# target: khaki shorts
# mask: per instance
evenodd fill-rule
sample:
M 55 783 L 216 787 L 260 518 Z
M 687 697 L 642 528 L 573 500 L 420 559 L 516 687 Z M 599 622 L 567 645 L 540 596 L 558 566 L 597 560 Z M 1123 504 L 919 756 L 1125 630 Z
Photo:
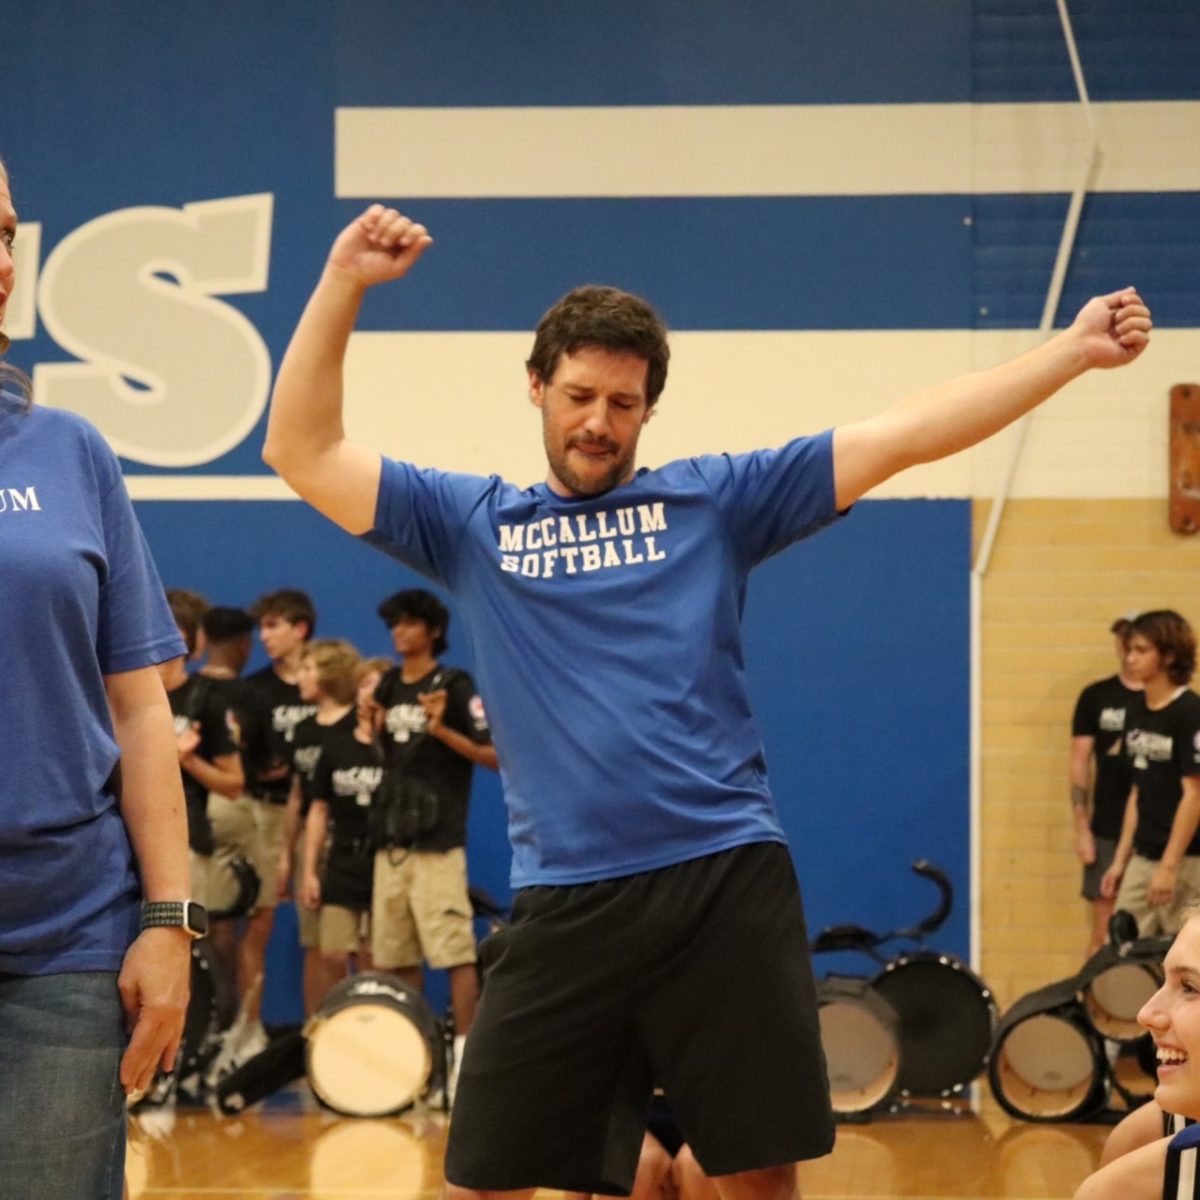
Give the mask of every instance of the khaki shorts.
M 244 796 L 233 801 L 217 793 L 210 793 L 207 802 L 207 811 L 215 845 L 212 855 L 200 855 L 190 851 L 191 896 L 213 913 L 231 908 L 238 900 L 240 893 L 239 882 L 232 869 L 232 860 L 239 856 L 253 863 L 254 825 L 251 799 Z
M 210 881 L 214 872 L 213 856 L 199 854 L 189 849 L 190 897 L 208 909 L 214 907 L 210 899 Z
M 278 886 L 279 882 L 278 857 L 282 844 L 286 810 L 285 805 L 275 805 L 265 801 L 251 800 L 251 808 L 255 829 L 251 862 L 260 878 L 260 891 L 256 909 L 274 908 L 278 902 Z
M 369 939 L 370 914 L 366 911 L 347 908 L 335 905 L 324 905 L 313 917 L 319 917 L 319 948 L 323 954 L 342 953 L 357 953 Z
M 229 857 L 240 855 L 249 861 L 253 860 L 255 840 L 254 801 L 248 796 L 244 795 L 232 800 L 220 793 L 212 792 L 208 795 L 207 812 L 216 848 L 215 855 Z
M 476 949 L 471 906 L 468 895 L 465 850 L 461 847 L 443 852 L 380 850 L 375 856 L 371 926 L 373 965 L 380 970 L 419 966 L 424 958 L 432 967 L 443 969 L 476 962 Z
M 1186 908 L 1200 901 L 1200 856 L 1183 857 L 1178 870 L 1175 895 L 1172 904 L 1154 907 L 1148 903 L 1148 890 L 1151 877 L 1160 863 L 1134 854 L 1125 870 L 1116 901 L 1116 909 L 1128 911 L 1136 918 L 1140 936 L 1146 937 L 1177 934 L 1183 923 L 1183 915 Z

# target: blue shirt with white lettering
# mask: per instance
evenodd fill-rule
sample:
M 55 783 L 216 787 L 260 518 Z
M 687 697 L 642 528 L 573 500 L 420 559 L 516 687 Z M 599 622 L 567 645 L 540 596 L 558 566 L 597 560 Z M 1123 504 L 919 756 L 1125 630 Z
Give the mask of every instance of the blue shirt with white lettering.
M 71 413 L 34 406 L 26 411 L 23 401 L 0 392 L 0 972 L 35 974 L 117 969 L 138 925 L 140 890 L 129 841 L 113 788 L 118 755 L 104 688 L 104 676 L 148 666 L 185 653 L 145 541 L 134 516 L 115 455 L 92 425 Z
M 769 790 L 761 734 L 750 708 L 740 628 L 750 568 L 836 518 L 831 432 L 771 450 L 687 459 L 637 473 L 631 481 L 596 498 L 562 498 L 542 484 L 524 490 L 500 480 L 429 470 L 384 460 L 374 528 L 365 539 L 451 591 L 469 625 L 480 684 L 500 761 L 513 851 L 513 886 L 582 883 L 655 869 L 752 842 L 785 840 Z

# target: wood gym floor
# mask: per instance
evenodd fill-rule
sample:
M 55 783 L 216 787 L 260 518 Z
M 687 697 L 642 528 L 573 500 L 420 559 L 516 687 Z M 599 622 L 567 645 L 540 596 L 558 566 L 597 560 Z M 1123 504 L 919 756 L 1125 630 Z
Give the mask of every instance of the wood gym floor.
M 169 1130 L 137 1118 L 131 1130 L 128 1168 L 129 1200 L 433 1200 L 440 1187 L 447 1118 L 437 1113 L 382 1120 L 337 1118 L 317 1107 L 302 1083 L 237 1118 L 219 1118 L 203 1110 L 179 1109 Z M 925 1200 L 1070 1200 L 1077 1186 L 1094 1168 L 1108 1128 L 1098 1125 L 1035 1125 L 1010 1121 L 988 1099 L 979 1114 L 929 1111 L 880 1117 L 867 1124 L 841 1125 L 834 1154 L 800 1168 L 800 1184 L 803 1200 L 888 1200 L 908 1196 Z M 559 1193 L 543 1192 L 538 1200 L 557 1200 Z

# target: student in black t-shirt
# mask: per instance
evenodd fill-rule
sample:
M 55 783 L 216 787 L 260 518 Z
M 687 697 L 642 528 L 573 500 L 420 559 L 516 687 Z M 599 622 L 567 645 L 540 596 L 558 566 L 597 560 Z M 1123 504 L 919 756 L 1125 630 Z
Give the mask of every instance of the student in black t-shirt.
M 245 683 L 240 677 L 250 657 L 255 620 L 243 609 L 227 606 L 211 606 L 199 621 L 207 658 L 197 673 L 226 708 L 231 737 L 243 760 L 253 718 L 245 699 Z M 211 880 L 217 908 L 235 905 L 240 901 L 244 877 L 233 869 L 235 859 L 252 867 L 255 859 L 254 804 L 243 786 L 242 793 L 232 798 L 215 791 L 208 793 L 208 815 L 215 847 Z M 251 981 L 238 978 L 238 948 L 243 929 L 241 921 L 225 920 L 211 922 L 207 941 L 222 965 L 216 974 L 219 987 L 218 1002 L 222 1027 L 231 1024 L 242 996 Z
M 1130 617 L 1120 617 L 1111 626 L 1119 668 L 1118 674 L 1093 682 L 1082 690 L 1073 713 L 1069 780 L 1076 839 L 1076 854 L 1083 865 L 1082 896 L 1092 905 L 1092 923 L 1088 951 L 1089 956 L 1104 944 L 1115 901 L 1100 894 L 1101 879 L 1112 863 L 1131 785 L 1130 765 L 1124 749 L 1125 716 L 1130 704 L 1141 696 L 1142 684 L 1129 673 L 1125 663 L 1126 640 L 1131 624 Z
M 207 810 L 210 790 L 232 798 L 241 794 L 244 783 L 241 761 L 233 735 L 227 707 L 207 679 L 197 675 L 188 677 L 184 659 L 174 659 L 158 667 L 173 715 L 187 814 L 189 848 L 191 852 L 192 894 L 201 904 L 210 905 L 209 880 L 215 844 Z M 174 589 L 167 591 L 168 603 L 191 658 L 196 652 L 201 611 L 191 600 L 194 594 Z
M 409 781 L 426 798 L 413 808 L 416 820 L 408 838 L 376 854 L 372 919 L 372 951 L 376 967 L 394 971 L 415 987 L 421 987 L 421 960 L 449 972 L 452 1004 L 458 1037 L 464 1038 L 473 1020 L 478 997 L 475 944 L 465 854 L 467 812 L 474 765 L 499 768 L 482 704 L 469 674 L 440 664 L 437 657 L 448 649 L 449 610 L 430 592 L 412 588 L 388 597 L 377 610 L 392 634 L 394 648 L 404 661 L 383 676 L 374 697 L 382 712 L 382 744 L 389 782 L 383 796 L 394 795 L 399 780 Z
M 1126 720 L 1126 750 L 1131 762 L 1133 784 L 1114 861 L 1101 883 L 1103 893 L 1116 898 L 1116 906 L 1135 915 L 1142 936 L 1177 932 L 1185 906 L 1200 899 L 1200 725 L 1200 697 L 1186 686 L 1195 671 L 1197 642 L 1188 621 L 1172 610 L 1158 610 L 1140 615 L 1132 624 L 1127 645 L 1127 667 L 1145 685 L 1141 702 L 1131 707 Z
M 315 705 L 302 702 L 296 680 L 301 651 L 315 630 L 316 612 L 309 595 L 297 589 L 286 589 L 262 595 L 251 608 L 264 649 L 271 661 L 269 666 L 247 677 L 245 693 L 252 716 L 246 747 L 246 775 L 256 825 L 254 865 L 261 882 L 257 908 L 250 918 L 240 947 L 239 978 L 252 982 L 262 974 L 279 891 L 277 872 L 290 779 L 290 743 L 295 724 L 315 711 Z M 231 1046 L 232 1064 L 266 1044 L 260 1023 L 261 989 L 248 992 L 248 1017 L 245 1054 Z
M 359 970 L 371 966 L 368 931 L 373 885 L 374 853 L 371 838 L 370 812 L 383 781 L 383 758 L 376 731 L 374 692 L 382 676 L 378 670 L 363 669 L 357 688 L 353 727 L 341 722 L 331 728 L 322 748 L 311 785 L 312 799 L 306 823 L 302 901 L 310 911 L 319 911 L 319 943 L 330 986 L 346 972 L 350 954 L 356 955 Z
M 352 733 L 355 723 L 355 694 L 361 667 L 360 655 L 350 643 L 341 639 L 317 639 L 304 645 L 296 677 L 302 701 L 316 705 L 316 712 L 295 725 L 290 747 L 292 772 L 278 868 L 279 886 L 282 895 L 294 873 L 299 940 L 304 953 L 303 984 L 305 1010 L 310 1016 L 328 989 L 331 978 L 319 955 L 318 911 L 304 904 L 301 889 L 305 849 L 305 822 L 314 793 L 311 787 L 326 743 L 337 733 Z

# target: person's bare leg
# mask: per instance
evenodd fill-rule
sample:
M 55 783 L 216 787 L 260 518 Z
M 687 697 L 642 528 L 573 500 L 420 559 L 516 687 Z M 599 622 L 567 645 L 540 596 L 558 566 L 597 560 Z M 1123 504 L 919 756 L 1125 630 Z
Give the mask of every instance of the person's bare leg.
M 684 1143 L 673 1162 L 672 1174 L 680 1200 L 719 1200 L 718 1190 L 713 1180 L 703 1172 L 690 1147 Z
M 449 969 L 451 1004 L 454 1016 L 456 1033 L 464 1037 L 469 1031 L 474 1018 L 479 998 L 479 985 L 476 965 L 472 963 L 458 966 Z
M 402 982 L 418 991 L 423 991 L 423 976 L 422 967 L 418 965 L 405 967 L 380 967 L 379 969 L 399 977 Z
M 460 1187 L 447 1181 L 443 1194 L 443 1200 L 532 1200 L 536 1190 L 532 1188 L 523 1190 L 503 1191 L 490 1191 L 476 1190 Z
M 237 979 L 238 946 L 236 922 L 232 920 L 219 920 L 212 923 L 208 937 L 209 946 L 216 960 L 215 969 L 215 981 L 217 988 L 217 1003 L 219 1026 L 224 1030 L 235 1018 L 240 1001 L 240 995 Z
M 314 948 L 305 948 L 304 953 L 302 973 L 305 1017 L 309 1017 L 314 1013 L 327 992 L 327 976 L 320 952 Z
M 350 953 L 341 951 L 326 951 L 319 954 L 318 985 L 320 989 L 319 1004 L 334 986 L 347 976 Z
M 251 983 L 264 973 L 266 952 L 275 914 L 274 908 L 263 908 L 255 911 L 248 919 L 245 934 L 240 945 L 238 971 L 239 989 L 244 999 L 249 997 L 250 1001 L 247 1010 L 248 1019 L 259 1021 L 261 1010 L 261 990 L 255 995 L 250 992 Z
M 644 1137 L 630 1200 L 665 1200 L 671 1194 L 669 1190 L 672 1170 L 672 1159 L 662 1145 L 653 1135 L 646 1133 Z M 596 1200 L 591 1193 L 573 1192 L 563 1192 L 563 1200 Z M 717 1200 L 715 1188 L 712 1194 L 713 1200 Z
M 1108 923 L 1110 918 L 1115 910 L 1115 899 L 1109 898 L 1101 898 L 1092 902 L 1092 924 L 1090 941 L 1088 951 L 1089 956 L 1097 952 L 1108 940 Z
M 780 1166 L 714 1177 L 712 1181 L 715 1185 L 721 1200 L 798 1200 L 799 1195 L 795 1164 Z
M 663 1189 L 672 1169 L 672 1159 L 660 1142 L 651 1133 L 645 1133 L 630 1200 L 663 1200 Z

